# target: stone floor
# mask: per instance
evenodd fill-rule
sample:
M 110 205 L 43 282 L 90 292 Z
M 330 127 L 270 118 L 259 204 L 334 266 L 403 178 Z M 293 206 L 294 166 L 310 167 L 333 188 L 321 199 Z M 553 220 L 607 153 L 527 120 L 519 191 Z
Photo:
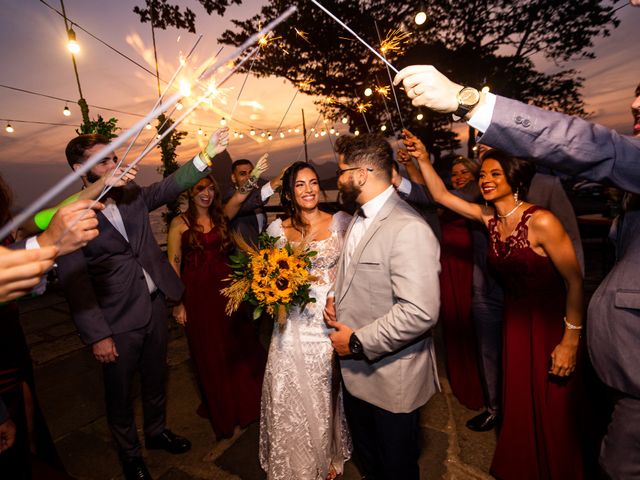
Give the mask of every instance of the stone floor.
M 104 415 L 101 370 L 88 349 L 79 341 L 63 298 L 55 290 L 39 298 L 25 301 L 22 306 L 22 322 L 31 347 L 36 374 L 37 393 L 53 436 L 68 472 L 79 480 L 102 480 L 123 478 Z M 170 428 L 189 438 L 193 444 L 192 450 L 184 455 L 173 456 L 164 452 L 150 451 L 143 454 L 154 478 L 165 480 L 210 479 L 230 479 L 255 480 L 266 478 L 258 465 L 258 428 L 255 424 L 242 431 L 237 431 L 233 438 L 217 442 L 207 421 L 197 416 L 195 410 L 199 403 L 185 338 L 180 328 L 172 325 L 169 345 L 168 420 Z M 451 394 L 446 378 L 441 377 L 443 392 L 434 396 L 421 412 L 422 446 L 420 460 L 421 478 L 438 479 L 489 479 L 488 470 L 495 443 L 495 433 L 474 433 L 464 427 L 464 422 L 476 413 L 461 406 Z M 360 478 L 357 468 L 349 461 L 342 479 L 355 480 Z M 141 418 L 140 404 L 136 401 L 137 416 Z

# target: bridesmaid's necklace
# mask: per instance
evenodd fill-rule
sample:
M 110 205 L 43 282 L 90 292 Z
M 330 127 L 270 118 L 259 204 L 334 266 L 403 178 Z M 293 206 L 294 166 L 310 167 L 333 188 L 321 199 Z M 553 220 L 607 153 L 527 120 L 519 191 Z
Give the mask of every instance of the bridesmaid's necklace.
M 518 208 L 523 204 L 523 201 L 518 201 L 520 202 L 517 202 L 513 209 L 507 213 L 503 215 L 499 214 L 496 210 L 496 215 L 500 218 L 504 219 L 509 217 L 514 213 L 515 213 Z

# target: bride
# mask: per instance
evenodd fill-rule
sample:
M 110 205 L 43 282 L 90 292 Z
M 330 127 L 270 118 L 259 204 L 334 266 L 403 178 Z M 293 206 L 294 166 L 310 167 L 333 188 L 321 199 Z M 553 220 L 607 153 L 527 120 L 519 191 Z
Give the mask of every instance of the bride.
M 281 203 L 288 216 L 285 220 L 276 220 L 266 229 L 269 235 L 280 238 L 277 245 L 281 248 L 288 241 L 292 243 L 305 242 L 317 255 L 312 258 L 311 275 L 316 277 L 312 284 L 310 295 L 316 299 L 302 310 L 298 307 L 292 307 L 282 328 L 276 321 L 270 345 L 262 393 L 260 428 L 260 462 L 269 480 L 317 480 L 332 479 L 342 473 L 344 464 L 350 457 L 352 445 L 343 409 L 339 372 L 331 343 L 328 336 L 330 331 L 323 321 L 323 314 L 327 293 L 332 289 L 345 233 L 351 217 L 343 212 L 331 215 L 318 209 L 320 190 L 317 172 L 311 165 L 297 161 L 287 169 L 283 177 Z

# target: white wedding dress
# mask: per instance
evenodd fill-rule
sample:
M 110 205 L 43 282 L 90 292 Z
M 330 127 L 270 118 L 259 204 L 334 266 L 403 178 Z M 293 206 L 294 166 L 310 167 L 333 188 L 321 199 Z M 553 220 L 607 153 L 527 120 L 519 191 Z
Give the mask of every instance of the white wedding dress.
M 352 217 L 342 212 L 333 215 L 330 238 L 311 242 L 308 247 L 318 253 L 312 260 L 311 274 L 318 278 L 311 286 L 310 295 L 317 301 L 307 305 L 302 312 L 297 306 L 291 309 L 284 328 L 275 323 L 269 351 L 262 392 L 259 448 L 261 465 L 270 480 L 325 480 L 331 464 L 337 473 L 342 473 L 344 463 L 350 458 L 352 444 L 343 409 L 339 370 L 336 357 L 328 336 L 332 330 L 326 327 L 323 318 L 326 296 L 333 285 L 346 230 Z M 272 236 L 280 237 L 277 245 L 281 247 L 287 242 L 280 219 L 269 225 L 267 232 Z

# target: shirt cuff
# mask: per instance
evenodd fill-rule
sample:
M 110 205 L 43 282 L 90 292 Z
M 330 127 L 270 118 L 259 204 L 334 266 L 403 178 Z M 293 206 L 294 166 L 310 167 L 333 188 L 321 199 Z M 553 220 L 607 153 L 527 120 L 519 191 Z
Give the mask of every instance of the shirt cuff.
M 328 291 L 326 296 L 327 300 L 329 298 L 335 298 L 335 292 L 334 290 L 329 290 L 331 291 Z
M 489 92 L 485 94 L 485 100 L 481 106 L 480 105 L 471 118 L 467 122 L 470 126 L 484 133 L 490 126 L 496 102 L 496 95 Z
M 269 181 L 261 188 L 261 198 L 262 202 L 265 202 L 275 193 Z
M 31 236 L 26 240 L 25 245 L 25 249 L 39 249 L 40 247 L 36 236 Z
M 406 196 L 407 196 L 411 193 L 412 187 L 411 181 L 410 181 L 404 177 L 403 176 L 397 190 L 402 194 Z
M 205 171 L 208 167 L 208 165 L 204 162 L 202 160 L 199 155 L 200 154 L 196 154 L 193 159 L 192 161 L 197 170 L 201 172 Z

